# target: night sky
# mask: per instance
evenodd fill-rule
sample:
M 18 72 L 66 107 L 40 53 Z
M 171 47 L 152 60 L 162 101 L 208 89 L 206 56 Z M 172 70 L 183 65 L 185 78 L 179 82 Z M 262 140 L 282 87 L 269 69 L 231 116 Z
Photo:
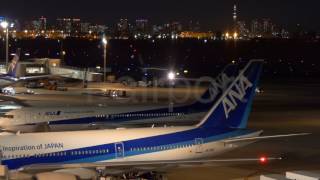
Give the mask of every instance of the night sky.
M 194 1 L 184 0 L 177 1 L 171 0 L 129 0 L 125 1 L 117 0 L 89 0 L 85 1 L 67 0 L 1 0 L 0 11 L 0 16 L 7 16 L 12 18 L 25 19 L 30 19 L 44 15 L 51 20 L 57 17 L 78 17 L 85 20 L 108 25 L 112 25 L 120 18 L 127 18 L 132 21 L 137 18 L 148 18 L 150 22 L 154 24 L 177 20 L 185 23 L 191 20 L 198 20 L 203 28 L 218 29 L 224 29 L 232 23 L 232 6 L 237 1 L 239 12 L 239 19 L 246 20 L 250 20 L 254 18 L 259 18 L 270 17 L 276 23 L 292 29 L 295 24 L 299 23 L 307 30 L 320 30 L 320 0 L 240 0 L 236 1 L 226 0 L 192 0 Z

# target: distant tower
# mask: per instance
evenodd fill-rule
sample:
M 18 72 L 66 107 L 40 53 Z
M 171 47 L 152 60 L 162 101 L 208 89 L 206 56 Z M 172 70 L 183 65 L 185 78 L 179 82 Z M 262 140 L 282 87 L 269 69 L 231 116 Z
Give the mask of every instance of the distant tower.
M 237 19 L 237 8 L 236 4 L 234 4 L 233 9 L 233 30 L 236 31 Z
M 39 18 L 40 30 L 46 30 L 47 28 L 47 18 L 46 18 L 42 16 Z
M 237 8 L 236 4 L 234 4 L 233 9 L 233 20 L 236 21 L 237 19 Z

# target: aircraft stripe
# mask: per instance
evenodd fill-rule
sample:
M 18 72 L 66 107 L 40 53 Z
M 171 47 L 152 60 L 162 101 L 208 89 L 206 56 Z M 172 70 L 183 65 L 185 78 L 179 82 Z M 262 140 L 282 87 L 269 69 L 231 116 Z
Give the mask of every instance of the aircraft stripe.
M 202 130 L 194 129 L 182 132 L 163 135 L 127 141 L 123 141 L 124 145 L 124 157 L 127 157 L 152 153 L 157 152 L 165 151 L 171 149 L 159 150 L 150 150 L 134 151 L 130 151 L 130 148 L 145 147 L 168 146 L 179 145 L 183 145 L 194 144 L 195 138 L 203 138 L 204 144 L 213 142 L 218 141 L 222 139 L 235 137 L 252 133 L 252 131 L 244 130 L 235 130 L 229 129 L 221 130 L 217 130 L 209 136 L 205 137 L 199 136 L 204 133 Z M 31 156 L 31 157 L 3 160 L 2 163 L 7 165 L 9 169 L 17 169 L 23 166 L 30 164 L 53 163 L 76 163 L 95 162 L 108 160 L 112 160 L 116 159 L 115 147 L 115 143 L 112 143 L 95 146 L 74 149 L 65 151 L 58 151 L 53 153 L 67 153 L 66 156 L 38 157 Z M 92 154 L 82 155 L 71 155 L 71 152 L 78 151 L 90 151 L 98 149 L 109 149 L 108 154 L 104 155 L 96 155 Z

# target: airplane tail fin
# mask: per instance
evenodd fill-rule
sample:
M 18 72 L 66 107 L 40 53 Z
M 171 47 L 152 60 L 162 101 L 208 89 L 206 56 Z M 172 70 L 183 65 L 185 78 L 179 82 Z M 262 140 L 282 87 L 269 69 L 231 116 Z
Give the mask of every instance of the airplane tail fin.
M 249 115 L 251 108 L 252 103 L 255 92 L 259 79 L 262 68 L 263 60 L 251 60 L 244 68 L 234 80 L 223 93 L 219 100 L 215 103 L 201 122 L 196 127 L 213 128 L 246 128 Z
M 11 62 L 8 67 L 7 75 L 12 77 L 16 77 L 16 73 L 18 65 L 18 61 L 20 60 L 20 49 L 18 49 L 16 53 L 11 61 Z
M 239 72 L 239 66 L 235 64 L 228 64 L 221 72 L 213 82 L 211 82 L 208 88 L 197 101 L 193 103 L 193 106 L 209 106 L 208 109 L 214 104 L 214 103 L 222 94 L 232 82 L 238 74 Z
M 223 93 L 232 82 L 238 74 L 239 72 L 240 66 L 236 64 L 228 64 L 215 79 L 214 81 L 210 82 L 208 89 L 199 97 L 198 97 L 196 101 L 189 106 L 193 110 L 207 112 L 221 96 Z

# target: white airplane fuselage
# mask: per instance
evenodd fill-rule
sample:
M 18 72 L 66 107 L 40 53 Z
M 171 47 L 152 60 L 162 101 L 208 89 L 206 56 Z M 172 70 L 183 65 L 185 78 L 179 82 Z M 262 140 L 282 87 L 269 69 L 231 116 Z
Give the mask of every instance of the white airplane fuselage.
M 55 131 L 68 130 L 95 129 L 100 127 L 98 126 L 109 127 L 116 127 L 126 125 L 142 124 L 143 123 L 151 125 L 153 124 L 174 123 L 187 123 L 194 122 L 205 115 L 205 112 L 194 112 L 186 114 L 179 112 L 169 112 L 169 111 L 168 107 L 162 106 L 136 106 L 123 106 L 101 107 L 71 107 L 43 108 L 25 107 L 11 110 L 0 115 L 0 127 L 4 130 L 11 131 L 32 132 L 37 131 L 38 128 L 44 124 L 49 126 L 51 130 Z M 168 109 L 167 111 L 157 112 L 157 109 Z
M 227 144 L 222 141 L 228 138 L 255 137 L 260 135 L 260 132 L 236 131 L 226 131 L 220 134 L 220 139 L 213 136 L 207 136 L 199 135 L 206 131 L 188 127 L 182 127 L 174 128 L 168 127 L 166 128 L 147 128 L 131 129 L 109 130 L 96 130 L 83 132 L 79 131 L 69 132 L 41 133 L 36 133 L 16 135 L 16 134 L 3 136 L 6 138 L 0 138 L 1 151 L 3 164 L 8 165 L 10 169 L 16 169 L 29 164 L 25 162 L 33 163 L 42 162 L 45 158 L 48 162 L 58 160 L 64 163 L 88 163 L 93 162 L 97 163 L 110 162 L 124 162 L 155 161 L 189 160 L 216 156 L 231 150 L 244 146 L 253 142 L 240 142 L 233 144 Z M 185 139 L 185 141 L 178 141 L 167 139 L 163 139 L 155 143 L 153 137 L 164 138 L 167 136 L 178 139 Z M 200 134 L 186 139 L 185 135 L 188 131 L 192 134 Z M 138 142 L 139 140 L 144 143 Z

